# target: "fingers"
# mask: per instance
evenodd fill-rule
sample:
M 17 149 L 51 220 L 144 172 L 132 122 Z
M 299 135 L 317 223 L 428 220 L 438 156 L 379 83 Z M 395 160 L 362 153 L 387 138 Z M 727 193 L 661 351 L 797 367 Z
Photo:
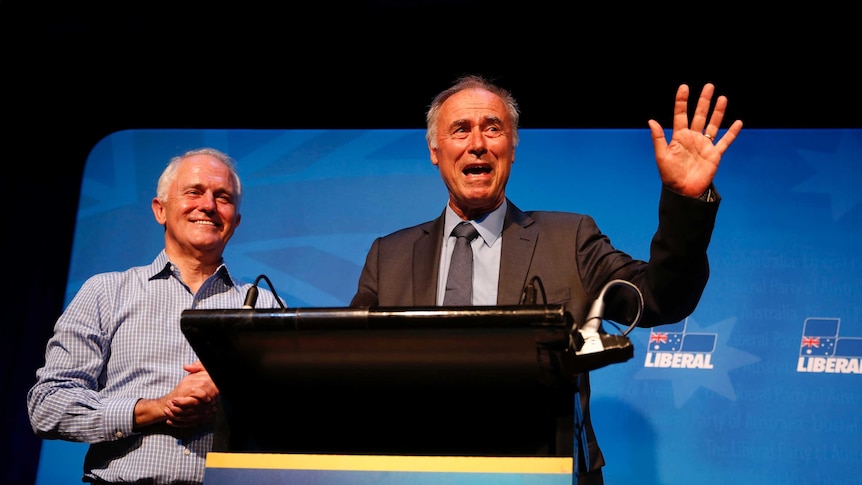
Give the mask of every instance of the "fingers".
M 186 375 L 168 396 L 166 408 L 193 408 L 199 406 L 204 406 L 218 402 L 219 390 L 206 371 L 200 371 Z
M 734 141 L 741 130 L 743 126 L 743 122 L 740 120 L 736 120 L 728 129 L 726 133 L 721 137 L 716 144 L 716 146 L 719 150 L 719 152 L 723 154 L 726 150 Z
M 659 123 L 654 120 L 648 120 L 648 125 L 651 132 L 651 136 L 654 145 L 654 149 L 657 159 L 663 158 L 668 144 L 663 130 Z
M 707 118 L 714 91 L 714 84 L 708 83 L 704 85 L 695 108 L 694 115 L 691 121 L 690 130 L 697 132 L 702 132 L 706 126 L 707 122 Z
M 723 95 L 717 97 L 711 113 L 710 108 L 715 91 L 715 86 L 711 83 L 705 83 L 697 102 L 690 124 L 687 115 L 687 103 L 690 89 L 684 84 L 680 85 L 676 96 L 674 112 L 674 132 L 681 132 L 686 130 L 703 135 L 710 143 L 719 147 L 721 154 L 734 141 L 742 126 L 741 120 L 734 122 L 720 141 L 718 137 L 720 126 L 724 120 L 728 103 L 727 97 Z M 654 131 L 653 138 L 655 143 L 659 141 Z
M 184 368 L 188 373 L 169 394 L 159 400 L 158 406 L 162 421 L 171 426 L 180 427 L 194 426 L 202 423 L 211 422 L 217 413 L 219 405 L 219 391 L 209 374 L 199 361 L 185 365 Z
M 168 402 L 165 408 L 165 413 L 167 418 L 166 423 L 171 426 L 180 427 L 191 426 L 211 421 L 216 415 L 218 411 L 218 402 L 204 403 L 199 402 L 192 405 L 181 405 L 178 400 Z
M 205 369 L 202 363 L 199 360 L 192 363 L 184 365 L 183 367 L 186 372 L 192 373 L 204 371 Z
M 718 132 L 724 117 L 727 104 L 727 98 L 724 96 L 719 96 L 715 104 L 712 114 L 709 119 L 709 122 L 703 130 L 704 134 L 714 141 L 718 139 Z M 695 127 L 693 125 L 692 129 L 696 131 Z
M 218 399 L 219 391 L 215 384 L 210 377 L 208 373 L 204 372 L 200 372 L 187 375 L 174 390 L 174 397 L 187 397 L 199 400 L 203 402 L 210 402 Z
M 678 88 L 676 95 L 674 107 L 673 126 L 673 131 L 681 131 L 689 128 L 687 109 L 688 109 L 688 104 L 689 89 L 686 84 L 681 84 Z
M 164 411 L 167 418 L 166 422 L 168 425 L 180 427 L 185 426 L 190 426 L 210 421 L 218 413 L 218 400 L 200 399 L 193 397 L 177 397 L 167 401 L 165 405 Z

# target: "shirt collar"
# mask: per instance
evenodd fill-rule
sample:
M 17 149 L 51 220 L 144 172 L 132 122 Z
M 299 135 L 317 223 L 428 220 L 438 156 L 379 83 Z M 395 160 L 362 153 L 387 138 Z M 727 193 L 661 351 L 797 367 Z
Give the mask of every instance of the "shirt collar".
M 164 249 L 157 255 L 155 260 L 150 264 L 148 274 L 150 275 L 149 280 L 160 279 L 168 278 L 173 272 L 172 265 L 168 258 Z
M 478 219 L 469 221 L 476 227 L 480 235 L 487 246 L 492 246 L 501 235 L 507 210 L 508 202 L 505 198 L 503 202 L 498 208 Z M 452 209 L 447 202 L 445 214 L 444 229 L 444 234 L 447 241 L 452 231 L 456 225 L 462 221 L 458 215 Z
M 172 275 L 176 276 L 178 280 L 183 281 L 177 268 L 171 263 L 166 254 L 166 251 L 163 249 L 149 267 L 150 280 L 167 278 Z M 214 273 L 228 286 L 233 286 L 234 283 L 223 261 Z

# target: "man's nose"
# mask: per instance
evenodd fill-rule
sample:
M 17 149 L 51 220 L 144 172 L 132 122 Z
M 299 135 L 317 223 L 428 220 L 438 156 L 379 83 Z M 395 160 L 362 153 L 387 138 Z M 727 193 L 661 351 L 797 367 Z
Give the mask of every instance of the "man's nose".
M 472 152 L 478 152 L 483 153 L 486 149 L 486 140 L 482 131 L 481 128 L 478 127 L 473 129 L 470 133 L 469 142 L 469 150 Z
M 216 206 L 215 195 L 207 191 L 200 199 L 199 206 L 200 210 L 204 211 L 209 212 L 214 210 Z

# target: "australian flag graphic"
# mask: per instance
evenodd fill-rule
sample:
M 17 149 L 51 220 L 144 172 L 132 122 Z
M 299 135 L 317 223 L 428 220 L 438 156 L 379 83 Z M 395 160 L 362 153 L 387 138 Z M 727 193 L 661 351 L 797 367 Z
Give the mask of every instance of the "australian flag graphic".
M 807 318 L 804 324 L 800 351 L 800 355 L 805 356 L 830 356 L 835 355 L 835 348 L 839 330 L 840 320 L 836 318 Z
M 862 373 L 862 337 L 839 337 L 840 318 L 807 318 L 804 323 L 800 346 L 800 355 L 797 365 L 797 372 L 854 374 Z
M 686 320 L 678 323 L 669 325 L 665 325 L 661 327 L 662 331 L 651 330 L 649 338 L 649 350 L 656 352 L 714 352 L 716 344 L 716 334 L 712 333 L 689 333 L 685 332 Z

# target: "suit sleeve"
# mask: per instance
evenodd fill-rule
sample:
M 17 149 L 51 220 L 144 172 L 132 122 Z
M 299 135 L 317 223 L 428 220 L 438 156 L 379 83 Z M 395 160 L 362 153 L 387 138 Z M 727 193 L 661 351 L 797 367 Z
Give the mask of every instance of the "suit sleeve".
M 644 297 L 644 311 L 639 326 L 648 327 L 681 321 L 694 311 L 704 291 L 710 272 L 707 251 L 711 239 L 720 200 L 709 202 L 683 196 L 663 187 L 659 203 L 658 226 L 650 245 L 650 260 L 644 265 L 635 265 L 636 271 L 625 278 L 638 286 Z M 620 298 L 631 300 L 631 292 L 620 289 L 608 295 L 606 312 L 610 318 L 616 321 L 630 321 L 634 318 L 631 302 L 623 303 Z

